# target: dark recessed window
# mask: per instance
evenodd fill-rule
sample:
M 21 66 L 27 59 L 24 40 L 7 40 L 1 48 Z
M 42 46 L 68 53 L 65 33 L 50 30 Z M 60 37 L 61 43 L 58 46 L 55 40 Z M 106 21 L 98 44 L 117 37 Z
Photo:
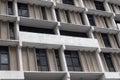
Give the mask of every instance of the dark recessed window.
M 74 5 L 74 0 L 63 0 L 63 3 L 66 4 Z
M 120 48 L 119 42 L 117 38 L 117 35 L 114 35 L 115 40 L 117 44 L 118 48 Z
M 62 71 L 61 65 L 60 61 L 59 52 L 58 50 L 55 50 L 55 54 L 56 60 L 58 71 Z
M 88 14 L 87 17 L 88 15 L 88 19 L 89 21 L 91 26 L 96 26 L 95 23 L 93 16 L 93 15 Z
M 68 23 L 71 23 L 69 12 L 70 11 L 65 11 L 66 18 Z
M 49 71 L 48 61 L 47 58 L 47 54 L 45 49 L 36 49 L 36 55 L 38 68 L 38 71 Z
M 68 68 L 69 71 L 82 71 L 82 68 L 79 60 L 79 56 L 77 51 L 65 51 L 65 55 Z
M 62 35 L 69 36 L 79 37 L 83 37 L 88 38 L 88 37 L 87 33 L 79 32 L 68 31 L 60 30 L 60 34 Z
M 15 38 L 14 27 L 14 23 L 10 22 L 9 25 L 9 29 L 10 39 L 14 40 Z
M 28 9 L 28 5 L 27 4 L 19 3 L 18 4 L 18 12 L 19 16 L 28 17 L 29 17 Z
M 41 28 L 30 27 L 24 26 L 20 26 L 20 31 L 30 32 L 37 33 L 41 33 L 50 34 L 54 34 L 54 30 L 53 29 Z
M 13 3 L 9 1 L 8 2 L 8 13 L 9 15 L 13 15 Z
M 0 70 L 9 70 L 9 60 L 8 55 L 9 57 L 8 48 L 9 47 L 4 47 L 0 46 Z
M 80 19 L 81 19 L 83 26 L 85 24 L 83 18 L 82 14 L 80 12 L 79 16 L 80 14 Z
M 107 65 L 110 72 L 115 72 L 115 69 L 113 63 L 111 59 L 111 55 L 108 53 L 103 53 L 104 55 L 105 60 Z
M 105 46 L 106 47 L 111 47 L 111 45 L 107 34 L 101 33 Z
M 58 9 L 55 9 L 56 14 L 57 18 L 57 21 L 62 21 L 60 19 L 60 15 Z
M 43 20 L 47 20 L 46 10 L 45 7 L 41 7 L 42 14 L 43 18 Z
M 105 11 L 105 9 L 103 3 L 104 2 L 94 1 L 95 5 L 97 10 L 101 10 Z
M 104 16 L 103 20 L 104 19 L 105 24 L 108 29 L 109 27 L 105 18 Z

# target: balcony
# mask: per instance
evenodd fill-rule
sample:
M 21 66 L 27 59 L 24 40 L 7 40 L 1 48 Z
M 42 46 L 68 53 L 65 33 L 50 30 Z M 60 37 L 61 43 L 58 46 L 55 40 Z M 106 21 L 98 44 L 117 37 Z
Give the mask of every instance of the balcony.
M 0 20 L 7 21 L 12 21 L 13 22 L 17 20 L 17 17 L 13 15 L 0 14 Z
M 115 34 L 119 33 L 120 31 L 116 29 L 110 28 L 100 28 L 95 26 L 94 28 L 93 26 L 93 30 L 96 32 L 106 33 Z
M 99 45 L 98 46 L 98 41 L 95 39 L 86 38 L 72 37 L 66 36 L 62 36 L 47 34 L 40 34 L 42 33 L 38 34 L 39 33 L 24 32 L 21 31 L 19 35 L 20 35 L 20 40 L 22 41 L 23 45 L 24 46 L 28 46 L 42 48 L 56 48 L 54 49 L 59 48 L 62 46 L 60 45 L 65 45 L 67 49 L 73 50 L 77 50 L 81 49 L 80 50 L 82 49 L 85 50 L 83 49 L 88 50 L 96 50 Z
M 63 80 L 67 73 L 65 72 L 36 72 L 32 71 L 34 72 L 26 72 L 24 73 L 25 77 L 26 80 Z M 47 76 L 47 77 L 46 78 L 46 76 Z
M 120 80 L 120 73 L 118 72 L 108 72 L 104 73 L 105 80 Z
M 24 72 L 18 71 L 0 71 L 0 79 L 3 80 L 24 80 Z
M 105 74 L 101 72 L 102 73 L 97 72 L 99 73 L 86 72 L 82 73 L 83 72 L 70 72 L 71 80 L 82 80 L 80 79 L 85 80 L 83 79 L 88 80 L 98 80 Z
M 54 4 L 53 3 L 52 0 L 16 0 L 19 2 L 25 3 L 29 3 L 39 5 L 50 7 Z
M 87 9 L 86 13 L 90 14 L 99 15 L 103 16 L 110 17 L 114 14 L 107 11 L 98 10 L 92 9 Z
M 44 28 L 52 28 L 57 27 L 55 26 L 59 23 L 53 21 L 43 20 L 33 19 L 26 17 L 20 17 L 20 25 L 29 26 L 33 27 L 31 26 L 38 27 L 39 28 L 44 26 Z
M 73 11 L 78 12 L 82 12 L 86 9 L 82 7 L 73 6 L 75 5 L 70 5 L 66 4 L 56 3 L 56 8 L 62 9 L 65 10 Z

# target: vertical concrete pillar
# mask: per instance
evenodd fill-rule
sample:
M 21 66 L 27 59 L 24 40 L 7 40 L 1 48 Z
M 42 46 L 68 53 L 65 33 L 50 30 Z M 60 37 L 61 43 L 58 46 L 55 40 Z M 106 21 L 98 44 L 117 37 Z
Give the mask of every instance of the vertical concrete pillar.
M 82 8 L 83 6 L 84 8 L 84 5 L 83 0 L 79 0 Z
M 15 16 L 18 16 L 18 9 L 17 4 L 17 0 L 13 0 L 13 9 L 14 11 L 13 12 Z
M 18 50 L 17 48 L 18 52 L 18 58 L 19 70 L 22 71 L 23 71 L 23 66 L 22 57 L 22 53 L 21 48 L 22 44 L 21 41 L 18 47 L 17 46 Z
M 52 16 L 54 21 L 57 22 L 57 19 L 55 9 L 56 3 L 54 1 L 53 4 L 51 8 L 52 12 Z
M 97 56 L 99 66 L 102 72 L 105 72 L 104 65 L 103 64 L 99 53 L 101 52 L 100 48 L 98 48 L 98 50 L 96 52 L 96 58 Z
M 106 11 L 111 12 L 111 10 L 108 4 L 108 1 L 106 1 L 108 0 L 104 1 L 104 6 Z
M 60 22 L 58 22 L 54 29 L 54 31 L 56 35 L 60 35 L 60 29 L 59 31 Z
M 63 44 L 59 51 L 60 55 L 61 66 L 63 71 L 68 71 L 67 65 L 64 52 L 65 48 L 65 46 Z
M 82 17 L 83 15 L 83 21 L 86 23 L 84 24 L 90 26 L 90 24 L 86 13 L 87 9 L 83 12 Z

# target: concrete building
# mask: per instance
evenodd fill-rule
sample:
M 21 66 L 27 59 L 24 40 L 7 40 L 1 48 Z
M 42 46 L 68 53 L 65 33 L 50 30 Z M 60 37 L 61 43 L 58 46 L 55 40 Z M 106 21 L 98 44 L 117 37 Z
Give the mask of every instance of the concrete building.
M 120 80 L 120 0 L 0 0 L 0 80 Z

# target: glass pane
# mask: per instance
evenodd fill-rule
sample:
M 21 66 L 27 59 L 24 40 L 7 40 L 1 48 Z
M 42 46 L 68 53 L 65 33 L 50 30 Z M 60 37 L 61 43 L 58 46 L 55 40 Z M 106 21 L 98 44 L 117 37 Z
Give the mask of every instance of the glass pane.
M 11 8 L 8 8 L 8 13 L 9 15 L 13 15 L 13 12 Z
M 77 58 L 72 58 L 73 65 L 76 66 L 80 66 L 79 59 Z
M 49 71 L 48 66 L 42 66 L 41 69 L 43 71 Z
M 8 65 L 1 65 L 0 68 L 2 70 L 9 70 L 9 69 Z
M 18 9 L 18 12 L 19 16 L 22 16 L 21 11 L 21 9 Z
M 81 71 L 81 68 L 79 67 L 74 67 L 74 70 L 77 71 Z
M 72 67 L 68 67 L 69 72 L 70 71 L 74 71 L 74 68 Z
M 28 17 L 28 10 L 22 10 L 22 16 L 27 17 Z
M 8 64 L 8 55 L 6 54 L 1 54 L 1 61 L 0 59 L 1 63 L 2 64 Z
M 47 59 L 44 57 L 40 57 L 40 64 L 43 65 L 47 65 Z
M 66 57 L 67 64 L 68 66 L 72 65 L 72 61 L 70 57 Z

